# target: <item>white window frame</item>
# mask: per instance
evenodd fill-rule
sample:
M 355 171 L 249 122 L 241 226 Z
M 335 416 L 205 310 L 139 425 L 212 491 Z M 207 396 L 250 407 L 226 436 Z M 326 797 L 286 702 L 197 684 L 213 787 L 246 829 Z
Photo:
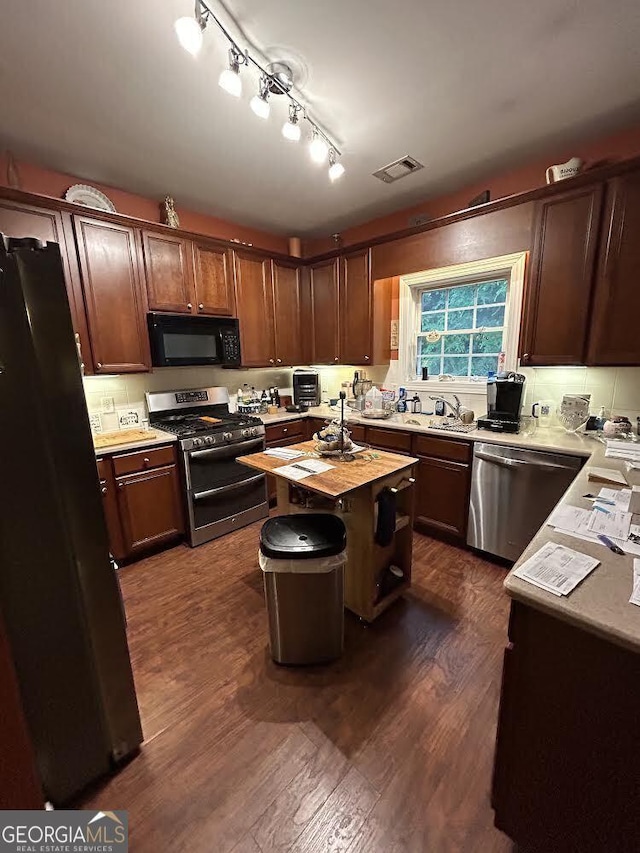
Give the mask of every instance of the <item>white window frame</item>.
M 505 370 L 516 370 L 518 363 L 518 346 L 527 258 L 528 252 L 523 252 L 401 276 L 399 282 L 399 345 L 398 384 L 413 390 L 485 394 L 486 377 L 470 379 L 461 377 L 445 381 L 434 378 L 426 380 L 417 379 L 415 375 L 417 335 L 420 312 L 420 292 L 427 288 L 449 287 L 460 284 L 504 278 L 508 280 L 508 293 L 505 313 L 503 347 L 505 354 Z

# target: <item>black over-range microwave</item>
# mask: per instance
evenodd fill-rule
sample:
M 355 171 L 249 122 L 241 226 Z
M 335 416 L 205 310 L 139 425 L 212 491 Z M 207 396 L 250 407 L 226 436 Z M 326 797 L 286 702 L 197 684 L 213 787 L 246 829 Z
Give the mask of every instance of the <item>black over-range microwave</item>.
M 238 367 L 241 362 L 239 327 L 238 320 L 233 318 L 192 316 L 188 315 L 165 314 L 152 312 L 147 315 L 153 366 L 162 367 L 177 366 L 214 365 L 226 367 Z

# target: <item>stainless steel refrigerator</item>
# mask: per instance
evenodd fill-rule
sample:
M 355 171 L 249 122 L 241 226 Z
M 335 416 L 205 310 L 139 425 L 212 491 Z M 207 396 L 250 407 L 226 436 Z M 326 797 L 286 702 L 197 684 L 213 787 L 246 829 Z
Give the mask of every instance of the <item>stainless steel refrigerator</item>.
M 142 735 L 117 577 L 111 563 L 95 458 L 58 245 L 31 240 L 12 240 L 0 237 L 0 608 L 6 624 L 25 714 L 34 745 L 45 796 L 56 805 L 67 801 L 138 748 Z

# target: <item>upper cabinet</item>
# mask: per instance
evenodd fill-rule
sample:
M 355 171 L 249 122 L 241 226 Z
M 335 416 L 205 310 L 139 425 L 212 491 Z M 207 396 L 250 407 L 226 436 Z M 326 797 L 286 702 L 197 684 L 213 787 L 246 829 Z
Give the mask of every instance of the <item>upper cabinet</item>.
M 194 295 L 193 266 L 190 242 L 177 236 L 147 230 L 143 230 L 142 235 L 148 303 L 150 310 L 180 313 L 192 313 Z
M 16 238 L 33 237 L 46 242 L 54 242 L 59 244 L 73 326 L 81 348 L 81 357 L 87 374 L 93 373 L 93 364 L 82 291 L 70 218 L 68 214 L 45 208 L 27 205 L 2 198 L 0 202 L 0 232 L 6 236 Z
M 340 359 L 342 363 L 358 365 L 372 363 L 373 307 L 370 273 L 370 250 L 364 250 L 359 252 L 342 256 L 340 262 L 339 296 L 341 329 L 340 340 Z
M 588 363 L 595 365 L 640 365 L 640 337 L 638 326 L 640 311 L 640 170 L 613 179 L 606 185 L 605 224 L 602 237 L 595 289 L 590 340 L 588 352 Z
M 233 276 L 231 268 L 230 255 L 226 247 L 208 242 L 193 242 L 194 279 L 195 286 L 194 313 L 218 316 L 235 316 L 235 311 Z
M 142 372 L 150 369 L 149 343 L 146 325 L 146 303 L 142 277 L 142 267 L 137 232 L 133 228 L 85 216 L 73 216 L 74 225 L 85 296 L 96 373 Z
M 294 262 L 289 263 L 275 259 L 272 263 L 273 304 L 276 364 L 289 366 L 305 363 L 302 346 L 301 321 L 301 276 L 299 266 Z
M 557 195 L 537 203 L 534 231 L 534 242 L 523 310 L 522 333 L 520 344 L 521 362 L 525 366 L 583 364 L 585 359 L 590 315 L 595 260 L 598 243 L 603 193 L 602 184 L 596 184 Z
M 240 328 L 242 365 L 249 367 L 271 366 L 276 364 L 276 353 L 274 327 L 272 279 L 271 262 L 269 258 L 242 251 L 237 249 L 233 254 L 237 313 Z
M 320 364 L 336 364 L 340 362 L 340 341 L 339 268 L 339 259 L 333 259 L 310 265 L 309 278 L 312 341 L 311 342 L 311 363 Z

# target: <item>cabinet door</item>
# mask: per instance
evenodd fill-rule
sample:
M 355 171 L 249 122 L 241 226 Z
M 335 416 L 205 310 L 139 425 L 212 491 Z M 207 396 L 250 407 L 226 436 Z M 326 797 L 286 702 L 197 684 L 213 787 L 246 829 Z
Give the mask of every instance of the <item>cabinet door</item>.
M 119 512 L 122 526 L 124 547 L 128 556 L 155 544 L 180 535 L 184 530 L 177 469 L 175 464 L 142 473 L 121 477 L 116 480 Z
M 280 261 L 272 261 L 273 285 L 274 327 L 276 354 L 276 364 L 292 365 L 304 363 L 300 323 L 301 316 L 300 270 L 298 266 Z
M 49 209 L 26 205 L 8 200 L 0 200 L 0 233 L 10 237 L 34 237 L 43 241 L 59 243 L 68 297 L 74 330 L 79 337 L 82 360 L 85 366 L 85 373 L 89 374 L 93 372 L 93 365 L 80 277 L 77 265 L 74 240 L 68 215 Z
M 137 235 L 135 229 L 82 216 L 74 216 L 74 224 L 86 299 L 90 334 L 96 372 L 103 373 L 140 372 L 148 370 L 150 365 L 149 344 L 145 318 L 146 302 L 142 284 Z
M 464 540 L 466 536 L 469 503 L 470 479 L 470 465 L 446 461 L 432 457 L 420 456 L 417 472 L 415 520 L 433 529 Z
M 340 361 L 344 364 L 372 364 L 372 300 L 370 274 L 370 250 L 360 252 L 343 256 L 340 260 L 340 308 L 341 342 Z
M 235 316 L 235 309 L 233 279 L 230 262 L 230 257 L 226 248 L 212 244 L 194 243 L 193 248 L 195 273 L 196 303 L 197 312 L 205 315 L 224 316 Z
M 596 281 L 588 359 L 588 363 L 598 365 L 640 365 L 640 337 L 638 323 L 640 312 L 640 172 L 634 172 L 615 179 L 607 185 L 607 199 L 605 209 L 603 235 Z
M 192 257 L 190 242 L 173 235 L 143 230 L 142 235 L 148 303 L 151 310 L 178 313 L 191 313 L 194 309 L 194 299 Z
M 236 294 L 236 303 L 241 339 L 242 365 L 252 367 L 275 365 L 275 348 L 273 314 L 273 298 L 271 276 L 271 264 L 269 259 L 235 250 L 234 255 L 234 267 Z
M 312 351 L 311 362 L 318 364 L 332 364 L 339 363 L 340 357 L 338 259 L 333 259 L 310 266 L 310 290 L 312 334 Z
M 581 364 L 585 361 L 597 245 L 603 194 L 602 184 L 556 195 L 549 200 L 538 202 L 535 224 L 535 236 L 529 280 L 526 292 L 522 325 L 523 333 L 520 347 L 522 364 L 530 366 L 545 365 Z
M 110 552 L 116 560 L 123 560 L 126 556 L 116 494 L 116 488 L 112 470 L 111 459 L 107 458 L 98 461 L 98 468 L 105 520 L 108 535 Z

